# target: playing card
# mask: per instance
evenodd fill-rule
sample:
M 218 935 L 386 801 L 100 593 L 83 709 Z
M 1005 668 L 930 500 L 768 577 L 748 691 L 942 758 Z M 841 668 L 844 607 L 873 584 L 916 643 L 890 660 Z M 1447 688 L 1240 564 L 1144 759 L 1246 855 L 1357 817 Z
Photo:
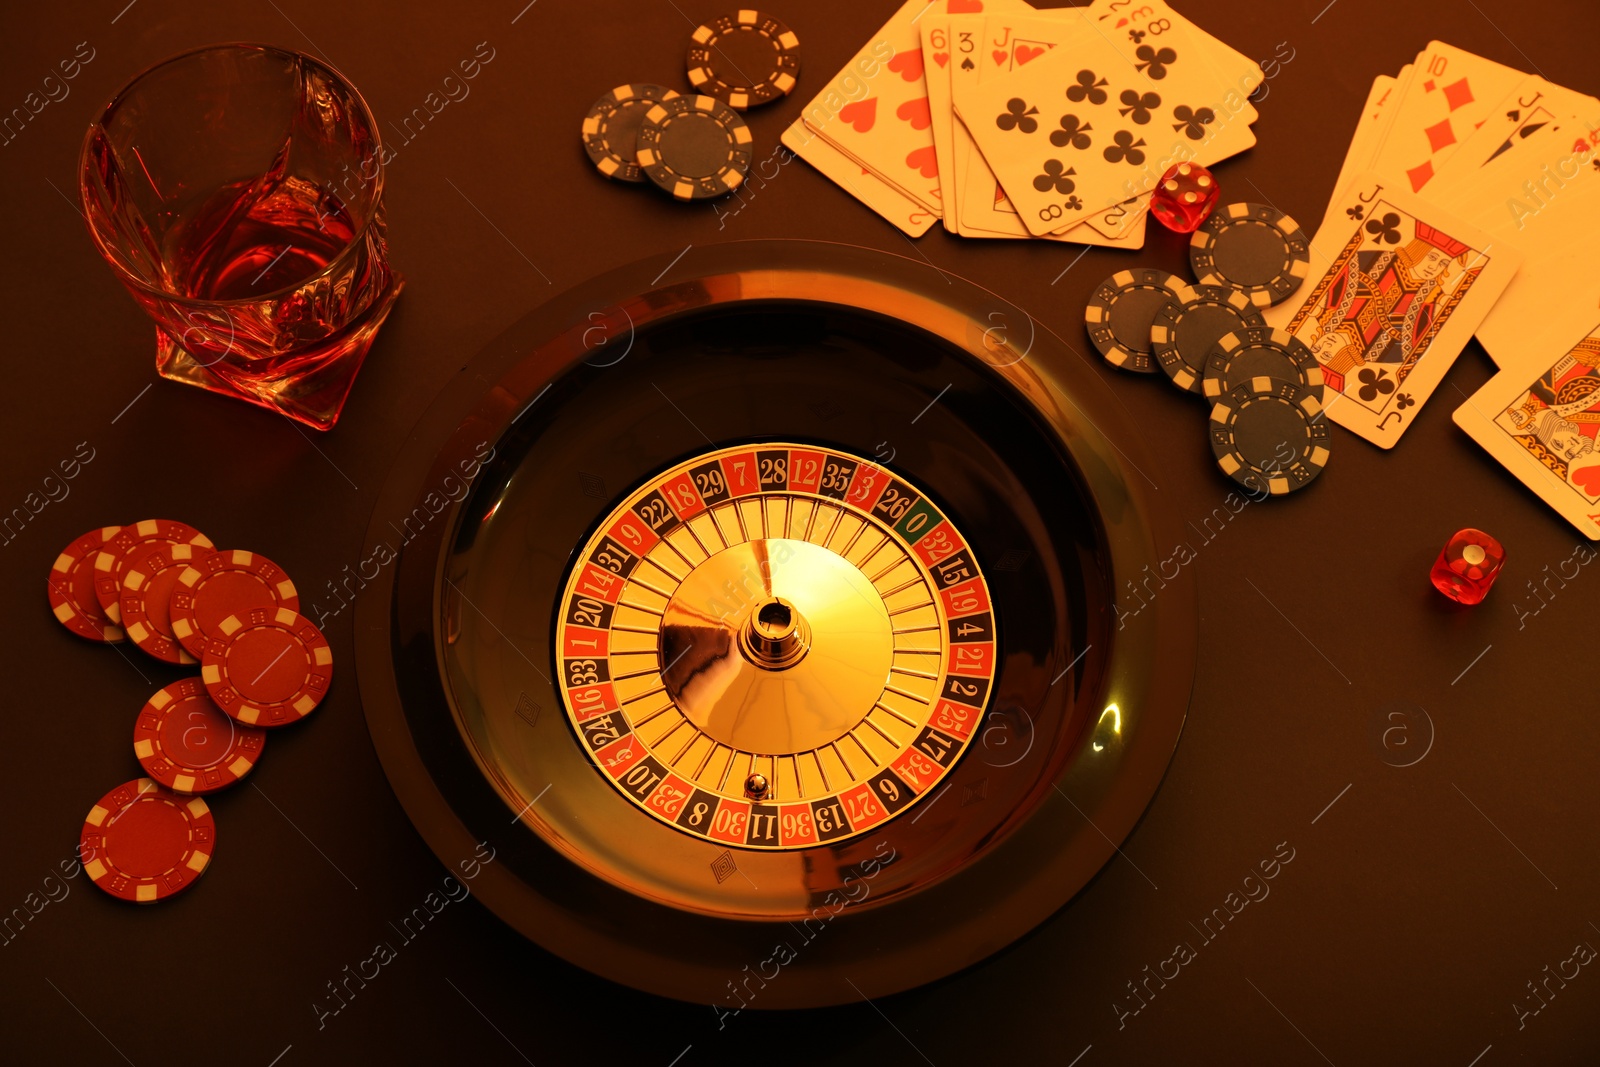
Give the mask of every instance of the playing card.
M 1248 123 L 1253 124 L 1256 118 L 1253 106 L 1248 105 L 1248 96 L 1264 81 L 1264 72 L 1258 63 L 1209 34 L 1161 0 L 1096 0 L 1087 10 L 1087 14 L 1114 39 L 1121 37 L 1136 46 L 1149 40 L 1154 41 L 1175 26 L 1207 53 L 1213 66 L 1241 97 L 1249 109 Z
M 1082 33 L 1087 25 L 1078 10 L 1066 9 L 1048 17 L 989 16 L 983 20 L 980 33 L 963 32 L 962 46 L 976 39 L 978 47 L 967 54 L 975 66 L 960 68 L 955 76 L 980 83 L 989 78 L 1000 77 L 1035 60 L 1075 32 Z M 968 151 L 964 159 L 966 170 L 959 197 L 962 229 L 972 234 L 1032 237 L 980 154 Z M 1049 239 L 1111 247 L 1142 247 L 1145 235 L 1145 197 L 1090 214 L 1073 225 L 1045 236 Z M 964 124 L 957 120 L 956 125 L 965 132 Z
M 1086 27 L 1112 43 L 1131 67 L 1141 60 L 1137 50 L 1143 41 L 1173 42 L 1175 32 L 1183 36 L 1217 85 L 1214 91 L 1220 96 L 1227 94 L 1224 75 L 1217 70 L 1221 61 L 1232 62 L 1237 53 L 1219 56 L 1219 50 L 1225 48 L 1216 39 L 1193 29 L 1184 19 L 1163 19 L 1154 7 L 1141 6 L 1117 17 L 1103 16 L 1100 26 L 1092 16 L 1093 9 L 1068 9 L 988 16 L 984 27 L 988 61 L 980 64 L 980 83 L 1015 73 L 1059 44 L 1070 44 L 1074 37 L 1083 35 Z M 1137 230 L 1138 244 L 1142 245 L 1144 218 L 1149 198 L 1149 189 L 1112 209 L 1101 211 L 1078 225 L 1054 232 L 1061 234 L 1082 234 L 1082 226 L 1090 226 L 1109 237 L 1126 239 Z M 1235 94 L 1228 106 L 1236 113 L 1230 121 L 1247 125 L 1258 117 L 1244 90 Z M 993 199 L 991 210 L 1016 214 L 1008 198 L 1002 195 Z M 1246 59 L 1258 82 L 1261 69 Z M 1240 84 L 1254 84 L 1248 76 L 1240 74 Z
M 1225 106 L 1217 84 L 1180 28 L 1174 27 L 1160 45 L 1138 44 L 1131 64 L 1106 36 L 1089 23 L 1087 29 L 1009 76 L 975 85 L 953 78 L 952 93 L 956 109 L 1031 234 L 1043 235 L 1149 190 L 1169 165 L 1188 158 L 1207 165 L 1254 144 L 1254 133 Z
M 1330 212 L 1352 176 L 1365 170 L 1383 129 L 1383 119 L 1386 106 L 1393 97 L 1398 81 L 1394 76 L 1378 75 L 1373 82 L 1334 185 L 1329 207 Z M 1405 78 L 1406 72 L 1402 71 L 1401 78 Z
M 958 184 L 955 180 L 954 156 L 955 121 L 950 94 L 950 66 L 953 56 L 958 63 L 962 54 L 953 51 L 949 16 L 924 15 L 919 22 L 925 81 L 927 88 L 940 189 L 942 220 L 947 231 L 959 233 Z M 969 36 L 963 43 L 968 55 L 976 48 Z
M 908 0 L 854 58 L 802 112 L 802 121 L 836 149 L 867 168 L 936 215 L 941 214 L 937 159 L 918 23 L 921 17 L 967 13 L 1018 6 L 1022 0 Z
M 1564 118 L 1576 117 L 1592 126 L 1600 126 L 1600 100 L 1549 82 L 1537 75 L 1529 75 L 1504 99 L 1500 101 L 1473 133 L 1466 138 L 1434 180 L 1441 185 L 1470 182 L 1482 167 L 1508 153 L 1548 134 L 1553 126 Z
M 1509 369 L 1500 373 L 1453 412 L 1453 420 L 1500 463 L 1591 540 L 1600 540 L 1600 403 L 1600 313 L 1591 307 L 1580 309 L 1585 318 L 1575 320 L 1570 316 L 1531 339 L 1524 335 Z M 1572 321 L 1585 323 L 1574 329 Z
M 1396 185 L 1419 193 L 1499 102 L 1525 78 L 1524 73 L 1435 40 L 1418 55 L 1396 101 L 1393 119 L 1368 168 Z
M 959 116 L 952 114 L 956 196 L 960 231 L 970 236 L 1026 238 L 1031 236 L 1017 216 Z M 951 32 L 957 58 L 953 59 L 950 73 L 952 102 L 959 85 L 980 83 L 989 65 L 982 61 L 983 52 L 989 51 L 987 19 L 983 16 L 964 16 L 951 20 Z
M 1429 198 L 1524 254 L 1523 265 L 1475 333 L 1499 366 L 1508 367 L 1516 351 L 1520 350 L 1531 323 L 1543 322 L 1555 310 L 1575 305 L 1592 310 L 1600 306 L 1600 163 L 1596 163 L 1600 133 L 1581 120 L 1561 119 L 1551 121 L 1474 170 L 1474 176 L 1436 191 L 1429 185 Z
M 934 223 L 938 217 L 834 148 L 812 132 L 801 120 L 796 120 L 780 135 L 782 143 L 837 184 L 911 237 L 921 237 Z
M 1311 348 L 1324 370 L 1327 393 L 1324 406 L 1330 418 L 1382 448 L 1394 447 L 1522 262 L 1518 250 L 1370 172 L 1356 176 L 1339 200 L 1339 211 L 1317 232 L 1310 249 L 1313 274 L 1321 276 L 1299 296 L 1264 312 L 1267 324 L 1292 331 Z

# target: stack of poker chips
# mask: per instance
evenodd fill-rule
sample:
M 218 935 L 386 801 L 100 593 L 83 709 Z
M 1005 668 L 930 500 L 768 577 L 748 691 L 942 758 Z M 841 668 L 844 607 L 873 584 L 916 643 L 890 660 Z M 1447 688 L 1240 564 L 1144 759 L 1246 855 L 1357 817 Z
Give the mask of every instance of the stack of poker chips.
M 752 133 L 738 113 L 784 97 L 795 87 L 800 65 L 799 39 L 780 20 L 758 11 L 744 10 L 701 24 L 692 35 L 687 54 L 688 80 L 697 93 L 685 96 L 657 84 L 641 83 L 619 86 L 606 93 L 590 108 L 582 127 L 582 142 L 593 164 L 605 177 L 624 182 L 649 182 L 679 200 L 711 199 L 731 192 L 744 182 L 753 161 Z
M 202 796 L 235 784 L 251 771 L 260 757 L 268 730 L 300 721 L 320 704 L 331 678 L 331 649 L 318 627 L 298 614 L 299 598 L 290 578 L 267 557 L 243 550 L 217 551 L 207 536 L 181 521 L 148 520 L 128 526 L 98 528 L 79 537 L 54 561 L 48 583 L 49 602 L 57 619 L 79 637 L 111 645 L 127 642 L 167 665 L 200 666 L 200 673 L 162 687 L 146 701 L 133 726 L 133 753 L 146 775 L 113 788 L 91 809 L 82 829 L 79 855 L 94 884 L 121 899 L 147 904 L 187 889 L 207 868 L 215 843 L 215 820 Z
M 1241 486 L 1264 495 L 1280 495 L 1308 485 L 1326 465 L 1331 437 L 1323 411 L 1323 370 L 1310 349 L 1291 333 L 1266 326 L 1258 309 L 1282 302 L 1301 286 L 1309 270 L 1309 241 L 1294 219 L 1269 206 L 1238 203 L 1215 212 L 1193 233 L 1189 261 L 1198 282 L 1192 285 L 1162 270 L 1126 269 L 1105 280 L 1092 295 L 1084 316 L 1090 339 L 1108 362 L 1122 369 L 1147 374 L 1162 370 L 1174 385 L 1211 403 L 1209 438 L 1219 468 Z

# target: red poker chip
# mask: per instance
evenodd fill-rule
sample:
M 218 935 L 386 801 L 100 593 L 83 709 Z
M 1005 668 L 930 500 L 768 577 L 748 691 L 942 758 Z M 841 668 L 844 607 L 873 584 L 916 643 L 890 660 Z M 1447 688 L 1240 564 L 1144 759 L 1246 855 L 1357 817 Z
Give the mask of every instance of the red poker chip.
M 120 604 L 123 626 L 130 640 L 143 651 L 165 662 L 176 664 L 193 664 L 199 661 L 178 643 L 172 629 L 169 609 L 171 596 L 182 572 L 193 562 L 213 554 L 208 547 L 147 541 L 125 555 Z
M 276 727 L 298 722 L 315 709 L 326 693 L 331 676 L 332 650 L 319 628 L 292 610 L 258 608 L 239 616 L 230 616 L 219 624 L 220 637 L 207 639 L 203 648 L 201 679 L 212 698 L 230 717 L 249 726 Z
M 148 778 L 139 778 L 120 785 L 101 798 L 87 815 L 80 838 L 80 854 L 86 872 L 97 886 L 118 899 L 147 904 L 168 897 L 188 888 L 206 870 L 214 848 L 215 824 L 207 804 L 200 797 L 179 795 Z
M 221 636 L 219 625 L 230 616 L 242 616 L 257 608 L 272 610 L 281 608 L 298 611 L 299 599 L 295 586 L 284 571 L 265 556 L 242 550 L 217 552 L 197 561 L 181 573 L 170 600 L 172 631 L 184 648 L 197 657 L 202 655 L 206 638 Z
M 171 544 L 187 544 L 208 549 L 215 547 L 210 539 L 187 524 L 173 520 L 145 520 L 123 528 L 106 543 L 95 559 L 94 589 L 98 602 L 112 623 L 121 625 L 120 605 L 121 581 L 130 554 L 138 544 L 155 541 Z
M 213 793 L 237 782 L 251 771 L 262 753 L 266 732 L 236 723 L 219 709 L 198 678 L 191 677 L 160 689 L 147 701 L 134 724 L 134 754 L 151 778 L 180 794 Z
M 100 550 L 123 528 L 116 526 L 108 526 L 83 534 L 72 542 L 55 560 L 48 579 L 48 599 L 53 613 L 60 622 L 75 634 L 90 640 L 107 643 L 120 642 L 125 639 L 124 631 L 114 623 L 99 602 L 95 590 L 95 562 Z

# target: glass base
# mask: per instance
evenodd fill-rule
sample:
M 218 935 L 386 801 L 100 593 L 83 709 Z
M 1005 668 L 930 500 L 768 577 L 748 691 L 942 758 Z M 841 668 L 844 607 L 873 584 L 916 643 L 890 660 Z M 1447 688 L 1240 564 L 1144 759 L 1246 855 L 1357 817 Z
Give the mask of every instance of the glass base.
M 273 377 L 250 375 L 248 361 L 224 359 L 207 362 L 197 359 L 161 327 L 157 328 L 157 371 L 163 377 L 235 398 L 272 410 L 320 431 L 334 428 L 360 367 L 405 282 L 395 273 L 388 288 L 360 317 L 328 339 L 294 353 L 294 365 L 311 368 Z

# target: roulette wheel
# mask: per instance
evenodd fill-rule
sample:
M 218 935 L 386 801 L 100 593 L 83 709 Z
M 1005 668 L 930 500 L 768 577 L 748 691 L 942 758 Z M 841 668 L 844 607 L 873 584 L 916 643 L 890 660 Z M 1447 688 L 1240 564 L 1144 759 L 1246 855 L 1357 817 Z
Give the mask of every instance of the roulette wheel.
M 1131 422 L 1084 359 L 1006 300 L 914 261 L 856 248 L 795 240 L 727 244 L 622 267 L 542 306 L 467 364 L 404 442 L 374 512 L 356 601 L 358 670 L 369 727 L 390 782 L 427 843 L 452 871 L 478 856 L 472 889 L 507 925 L 578 966 L 654 994 L 727 1007 L 810 1007 L 887 994 L 944 976 L 1005 947 L 1063 906 L 1111 856 L 1153 796 L 1179 737 L 1193 675 L 1195 611 L 1190 577 L 1159 562 L 1170 537 L 1138 467 L 1149 462 Z

